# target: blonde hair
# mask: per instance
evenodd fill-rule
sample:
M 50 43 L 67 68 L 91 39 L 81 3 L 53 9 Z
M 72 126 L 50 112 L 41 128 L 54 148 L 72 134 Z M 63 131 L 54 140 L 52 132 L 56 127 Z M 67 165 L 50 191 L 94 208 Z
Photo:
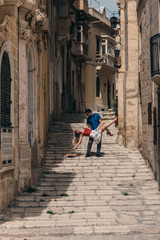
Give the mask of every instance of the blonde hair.
M 78 142 L 81 134 L 81 132 L 78 133 L 76 129 L 74 132 L 74 139 L 73 143 L 74 147 Z

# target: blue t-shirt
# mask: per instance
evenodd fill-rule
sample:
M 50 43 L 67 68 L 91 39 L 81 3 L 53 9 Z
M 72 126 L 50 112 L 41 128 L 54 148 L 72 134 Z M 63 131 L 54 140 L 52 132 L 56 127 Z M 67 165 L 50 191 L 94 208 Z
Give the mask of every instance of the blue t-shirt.
M 87 125 L 90 125 L 91 126 L 91 130 L 95 130 L 99 125 L 100 124 L 99 120 L 101 119 L 100 115 L 97 113 L 93 113 L 93 116 L 88 117 L 87 120 Z

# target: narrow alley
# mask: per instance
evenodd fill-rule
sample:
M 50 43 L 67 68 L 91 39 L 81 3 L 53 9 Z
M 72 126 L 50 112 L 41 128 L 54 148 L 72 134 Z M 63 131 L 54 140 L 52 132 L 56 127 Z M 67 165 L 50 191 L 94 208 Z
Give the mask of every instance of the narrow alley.
M 128 149 L 117 144 L 117 129 L 113 124 L 110 128 L 114 134 L 113 138 L 103 133 L 101 157 L 97 158 L 94 154 L 90 158 L 85 158 L 88 138 L 84 138 L 82 143 L 76 151 L 76 157 L 72 158 L 65 157 L 65 154 L 70 152 L 72 146 L 73 134 L 74 129 L 83 127 L 85 119 L 84 115 L 76 114 L 65 114 L 64 118 L 59 122 L 55 122 L 51 127 L 48 141 L 45 150 L 45 162 L 43 170 L 43 175 L 39 183 L 36 187 L 29 188 L 28 191 L 20 193 L 0 217 L 0 239 L 3 240 L 52 240 L 73 240 L 101 240 L 105 239 L 110 240 L 135 240 L 139 239 L 144 240 L 160 240 L 160 196 L 157 182 L 154 180 L 152 172 L 147 166 L 144 160 L 138 151 Z M 96 145 L 93 145 L 92 152 L 96 151 Z

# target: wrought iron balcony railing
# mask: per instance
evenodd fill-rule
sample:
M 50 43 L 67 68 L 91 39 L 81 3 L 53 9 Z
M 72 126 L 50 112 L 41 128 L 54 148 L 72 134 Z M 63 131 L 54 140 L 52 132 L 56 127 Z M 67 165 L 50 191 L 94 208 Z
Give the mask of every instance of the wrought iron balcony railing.
M 151 59 L 151 77 L 154 77 L 156 75 L 160 75 L 160 34 L 157 34 L 152 37 L 151 36 L 150 43 Z

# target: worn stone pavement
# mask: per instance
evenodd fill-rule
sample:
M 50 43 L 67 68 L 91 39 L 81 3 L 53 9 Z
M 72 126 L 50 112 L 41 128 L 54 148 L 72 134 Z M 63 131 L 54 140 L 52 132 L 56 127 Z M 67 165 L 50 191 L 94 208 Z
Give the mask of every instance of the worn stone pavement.
M 140 153 L 136 150 L 131 150 L 117 144 L 117 129 L 113 125 L 109 128 L 114 134 L 113 138 L 103 133 L 102 154 L 99 159 L 93 154 L 96 150 L 96 145 L 92 145 L 93 156 L 89 158 L 85 158 L 85 154 L 88 141 L 88 137 L 84 137 L 82 143 L 76 152 L 77 156 L 73 158 L 66 158 L 65 155 L 71 148 L 73 133 L 73 129 L 83 126 L 84 118 L 80 115 L 68 115 L 66 114 L 63 121 L 54 123 L 50 129 L 50 133 L 47 145 L 45 151 L 45 164 L 42 179 L 36 187 L 30 188 L 28 192 L 24 192 L 18 195 L 12 203 L 0 217 L 0 240 L 52 240 L 122 240 L 156 240 L 160 239 L 160 196 L 157 183 L 154 179 L 151 171 L 147 166 Z

